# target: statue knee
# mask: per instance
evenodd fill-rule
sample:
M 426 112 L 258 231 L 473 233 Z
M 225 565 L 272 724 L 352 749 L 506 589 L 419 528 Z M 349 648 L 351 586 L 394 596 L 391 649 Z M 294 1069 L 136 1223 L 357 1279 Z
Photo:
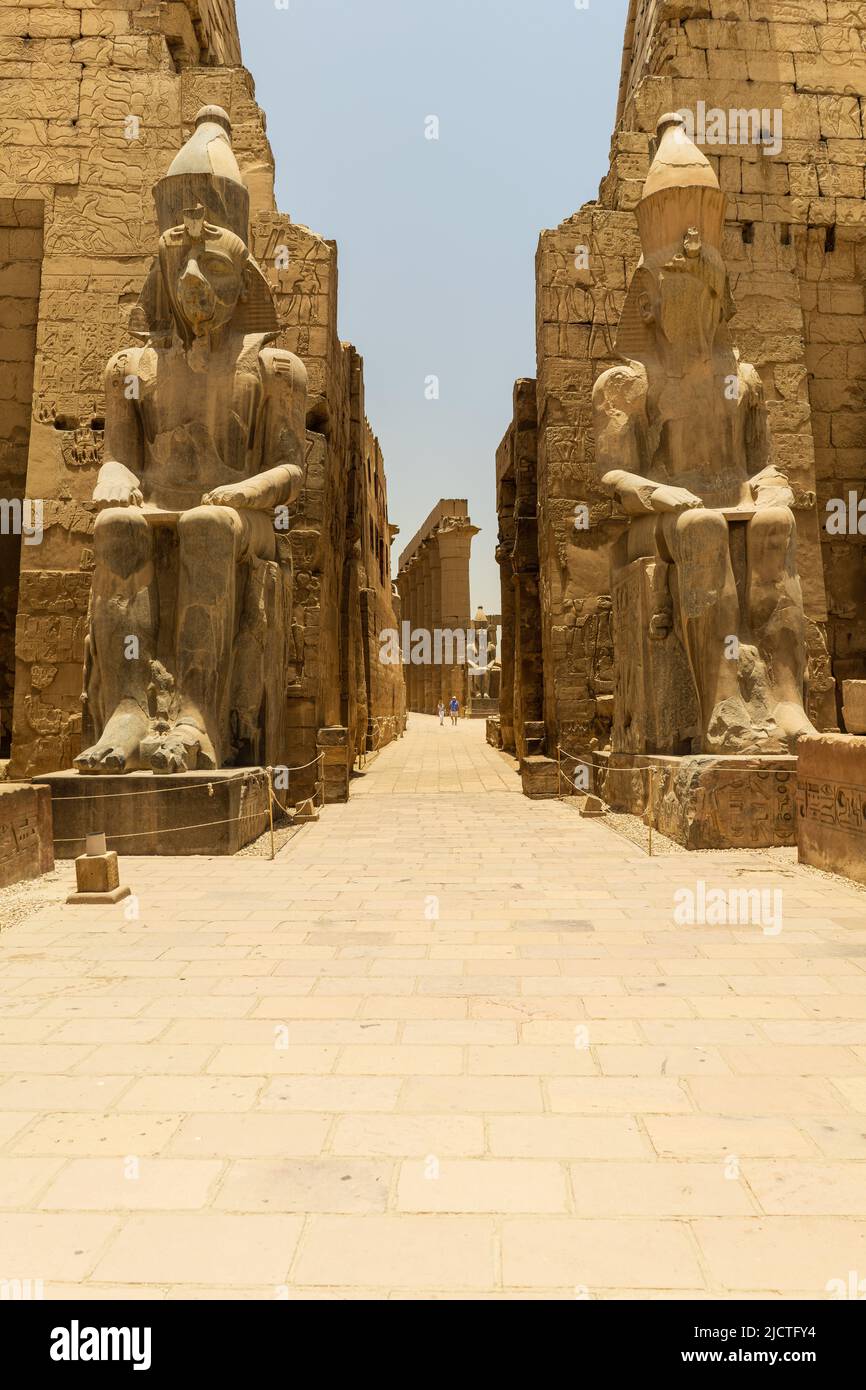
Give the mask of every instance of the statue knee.
M 181 546 L 206 555 L 229 552 L 238 553 L 243 541 L 243 526 L 237 513 L 231 508 L 208 505 L 194 508 L 184 513 L 178 521 L 178 535 Z
M 776 506 L 758 510 L 749 524 L 749 545 L 752 567 L 764 577 L 768 577 L 785 566 L 786 560 L 796 536 L 796 520 L 790 508 L 783 506 Z
M 675 520 L 673 554 L 678 563 L 689 562 L 703 565 L 712 564 L 723 558 L 726 564 L 729 550 L 729 535 L 727 522 L 721 514 L 711 510 L 695 509 L 680 513 Z
M 97 564 L 105 566 L 114 573 L 127 577 L 141 569 L 150 558 L 151 548 L 149 528 L 142 512 L 139 508 L 112 507 L 99 512 L 94 527 L 94 551 Z
M 774 506 L 761 509 L 756 512 L 750 523 L 750 531 L 753 536 L 765 537 L 774 539 L 783 538 L 787 541 L 795 531 L 796 521 L 792 510 L 786 506 Z

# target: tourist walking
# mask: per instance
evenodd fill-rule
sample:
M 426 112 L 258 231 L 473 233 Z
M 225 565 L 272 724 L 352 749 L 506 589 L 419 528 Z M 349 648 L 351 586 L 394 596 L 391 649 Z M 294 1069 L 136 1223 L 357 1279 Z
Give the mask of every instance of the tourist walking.
M 450 703 L 450 707 L 451 721 L 453 726 L 457 727 L 460 707 L 456 695 L 452 695 Z
M 444 721 L 446 710 L 445 704 L 440 700 L 437 709 L 437 714 L 438 712 L 440 726 L 444 726 Z

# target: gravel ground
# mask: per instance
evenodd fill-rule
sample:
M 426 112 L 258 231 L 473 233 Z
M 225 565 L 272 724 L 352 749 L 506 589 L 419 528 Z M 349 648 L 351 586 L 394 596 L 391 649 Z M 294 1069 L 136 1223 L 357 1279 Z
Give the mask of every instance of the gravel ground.
M 235 857 L 253 857 L 270 859 L 271 853 L 270 829 L 257 839 L 239 851 Z M 274 839 L 275 851 L 277 855 L 283 847 L 300 832 L 303 826 L 290 824 L 287 820 L 274 825 Z
M 0 890 L 0 932 L 20 924 L 46 906 L 54 906 L 63 903 L 75 885 L 74 861 L 58 861 L 55 870 L 36 879 L 22 882 Z M 267 830 L 263 835 L 240 851 L 236 857 L 253 857 L 270 859 L 271 848 L 270 834 Z M 275 849 L 278 854 L 303 828 L 285 821 L 275 826 Z
M 21 923 L 45 906 L 62 903 L 74 887 L 75 871 L 71 861 L 60 861 L 54 871 L 37 879 L 22 882 L 0 890 L 0 931 Z
M 735 852 L 745 860 L 764 866 L 770 864 L 777 868 L 788 868 L 799 867 L 801 872 L 829 883 L 838 883 L 840 879 L 847 885 L 866 897 L 866 886 L 841 874 L 833 874 L 807 864 L 798 864 L 797 847 L 780 846 L 775 848 L 742 849 Z M 648 853 L 649 849 L 649 829 L 640 816 L 607 811 L 599 819 L 608 827 Z M 693 852 L 655 830 L 652 837 L 652 857 L 672 855 L 690 856 Z M 579 812 L 586 798 L 576 796 L 568 799 L 567 804 Z M 720 854 L 730 855 L 731 850 L 704 850 L 702 854 Z

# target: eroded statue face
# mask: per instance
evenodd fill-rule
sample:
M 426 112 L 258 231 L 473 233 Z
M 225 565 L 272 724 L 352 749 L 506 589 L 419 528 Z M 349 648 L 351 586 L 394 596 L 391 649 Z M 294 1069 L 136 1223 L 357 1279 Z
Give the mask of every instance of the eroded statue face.
M 186 215 L 184 228 L 176 228 L 162 239 L 161 252 L 175 310 L 192 337 L 198 338 L 216 333 L 231 321 L 240 302 L 246 297 L 248 252 L 241 241 L 229 231 L 204 223 L 203 217 L 193 213 Z
M 176 284 L 177 303 L 184 318 L 197 336 L 206 331 L 214 332 L 232 319 L 244 287 L 244 270 L 232 256 L 215 247 L 206 247 L 192 248 L 181 268 Z
M 656 266 L 647 265 L 639 301 L 642 316 L 678 355 L 699 357 L 710 353 L 725 314 L 726 298 L 726 272 L 720 257 L 710 249 L 703 246 L 697 231 L 690 230 L 683 239 L 682 250 Z

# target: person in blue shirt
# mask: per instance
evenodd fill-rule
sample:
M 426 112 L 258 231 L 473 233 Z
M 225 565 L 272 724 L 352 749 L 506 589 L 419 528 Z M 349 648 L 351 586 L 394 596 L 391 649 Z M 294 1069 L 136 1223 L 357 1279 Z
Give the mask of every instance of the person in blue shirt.
M 450 710 L 452 725 L 457 727 L 460 707 L 456 695 L 452 695 L 450 703 Z

